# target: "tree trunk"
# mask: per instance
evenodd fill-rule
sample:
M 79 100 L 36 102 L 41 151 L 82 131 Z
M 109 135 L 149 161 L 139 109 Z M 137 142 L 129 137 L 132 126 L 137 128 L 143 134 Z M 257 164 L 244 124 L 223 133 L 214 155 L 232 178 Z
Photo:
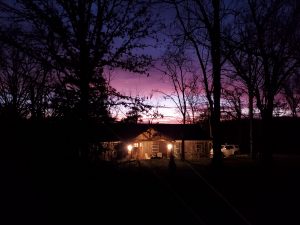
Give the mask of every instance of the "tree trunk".
M 272 159 L 272 145 L 271 147 L 272 139 L 271 135 L 272 131 L 272 127 L 273 111 L 273 99 L 271 100 L 269 99 L 266 109 L 264 110 L 263 121 L 262 119 L 263 125 L 263 142 L 262 157 L 261 159 L 263 164 L 268 165 L 271 163 Z
M 80 48 L 79 71 L 79 76 L 77 76 L 81 79 L 79 80 L 80 84 L 80 97 L 79 112 L 80 126 L 81 140 L 79 148 L 80 148 L 81 156 L 84 160 L 88 159 L 89 148 L 88 147 L 88 132 L 89 110 L 89 100 L 90 96 L 89 91 L 89 85 L 90 79 L 92 76 L 92 71 L 90 68 L 89 55 L 89 51 L 88 46 L 85 39 L 87 33 L 83 32 L 82 31 L 82 35 L 80 39 Z M 83 26 L 82 24 L 82 28 L 84 32 Z
M 184 117 L 182 131 L 181 147 L 181 160 L 184 161 L 185 161 L 185 122 L 186 124 L 185 119 Z
M 255 155 L 253 153 L 253 104 L 254 96 L 253 92 L 252 87 L 248 87 L 249 95 L 249 147 L 250 157 L 251 159 L 255 159 Z
M 89 91 L 88 84 L 85 79 L 82 82 L 81 80 L 80 86 L 81 90 L 79 110 L 79 117 L 80 130 L 77 132 L 80 132 L 81 135 L 80 140 L 81 138 L 79 149 L 80 147 L 80 153 L 82 158 L 85 160 L 88 158 L 88 151 L 89 153 L 88 144 L 88 125 L 87 127 L 88 121 L 88 115 L 89 109 L 88 111 L 89 103 Z
M 220 45 L 221 41 L 220 34 L 220 18 L 219 14 L 220 8 L 220 4 L 219 0 L 213 0 L 213 6 L 214 20 L 213 27 L 211 35 L 211 50 L 213 70 L 213 84 L 214 90 L 213 88 L 214 107 L 212 115 L 212 120 L 213 142 L 213 148 L 214 152 L 212 161 L 213 165 L 218 167 L 222 165 L 221 141 L 220 130 L 220 107 L 221 85 L 221 62 Z
M 29 93 L 30 91 L 30 100 L 31 102 L 30 107 L 31 119 L 33 120 L 37 119 L 36 108 L 35 110 L 36 102 L 34 90 L 34 88 L 31 84 L 30 88 Z

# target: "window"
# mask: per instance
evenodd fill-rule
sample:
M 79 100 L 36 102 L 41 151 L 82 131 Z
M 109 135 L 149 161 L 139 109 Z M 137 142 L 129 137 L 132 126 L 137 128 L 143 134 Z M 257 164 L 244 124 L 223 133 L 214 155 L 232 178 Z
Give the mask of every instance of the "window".
M 203 143 L 201 143 L 197 142 L 196 145 L 196 151 L 198 152 L 202 152 L 203 148 Z
M 157 152 L 155 153 L 159 152 L 159 142 L 153 142 L 152 145 L 152 152 Z

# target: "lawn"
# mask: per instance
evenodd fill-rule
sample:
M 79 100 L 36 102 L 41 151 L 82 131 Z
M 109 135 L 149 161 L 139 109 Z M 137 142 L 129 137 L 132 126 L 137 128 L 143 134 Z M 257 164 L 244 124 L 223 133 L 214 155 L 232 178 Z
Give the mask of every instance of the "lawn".
M 271 168 L 265 168 L 259 164 L 246 158 L 224 159 L 224 168 L 217 170 L 211 167 L 209 158 L 194 162 L 186 162 L 176 161 L 177 168 L 175 174 L 171 175 L 168 170 L 168 159 L 156 159 L 142 161 L 138 164 L 134 162 L 119 165 L 103 164 L 85 164 L 74 162 L 46 163 L 31 164 L 26 168 L 20 168 L 17 164 L 9 163 L 5 165 L 7 173 L 3 181 L 4 187 L 4 197 L 2 203 L 5 207 L 1 224 L 38 224 L 69 225 L 104 224 L 151 224 L 156 225 L 163 224 L 228 224 L 232 225 L 249 224 L 257 225 L 264 224 L 300 224 L 298 213 L 300 198 L 300 186 L 298 182 L 300 174 L 300 158 L 295 156 L 275 156 Z
M 200 162 L 191 163 L 210 184 L 211 184 L 234 206 L 253 224 L 300 224 L 300 220 L 298 213 L 300 198 L 300 185 L 299 181 L 300 175 L 300 157 L 296 155 L 289 156 L 285 155 L 274 155 L 274 159 L 272 165 L 267 168 L 258 163 L 247 158 L 229 159 L 224 159 L 224 168 L 220 171 L 216 171 L 209 167 L 205 166 Z

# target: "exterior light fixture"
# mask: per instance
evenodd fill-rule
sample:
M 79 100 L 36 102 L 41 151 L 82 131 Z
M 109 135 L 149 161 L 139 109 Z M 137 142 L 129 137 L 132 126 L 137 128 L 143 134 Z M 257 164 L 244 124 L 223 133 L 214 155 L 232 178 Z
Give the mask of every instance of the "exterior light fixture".
M 170 142 L 168 145 L 167 143 L 167 148 L 170 152 L 172 150 L 173 146 Z
M 130 153 L 132 151 L 133 147 L 131 144 L 127 146 L 128 152 Z
M 128 151 L 128 153 L 130 156 L 130 161 L 132 158 L 132 153 L 133 147 L 130 143 L 127 147 Z

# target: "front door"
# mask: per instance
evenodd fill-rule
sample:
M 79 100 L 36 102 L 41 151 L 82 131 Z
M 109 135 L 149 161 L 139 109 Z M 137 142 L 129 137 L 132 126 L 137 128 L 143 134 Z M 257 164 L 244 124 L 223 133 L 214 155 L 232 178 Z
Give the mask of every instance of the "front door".
M 167 142 L 164 141 L 160 141 L 159 144 L 159 149 L 162 154 L 163 158 L 167 158 Z

